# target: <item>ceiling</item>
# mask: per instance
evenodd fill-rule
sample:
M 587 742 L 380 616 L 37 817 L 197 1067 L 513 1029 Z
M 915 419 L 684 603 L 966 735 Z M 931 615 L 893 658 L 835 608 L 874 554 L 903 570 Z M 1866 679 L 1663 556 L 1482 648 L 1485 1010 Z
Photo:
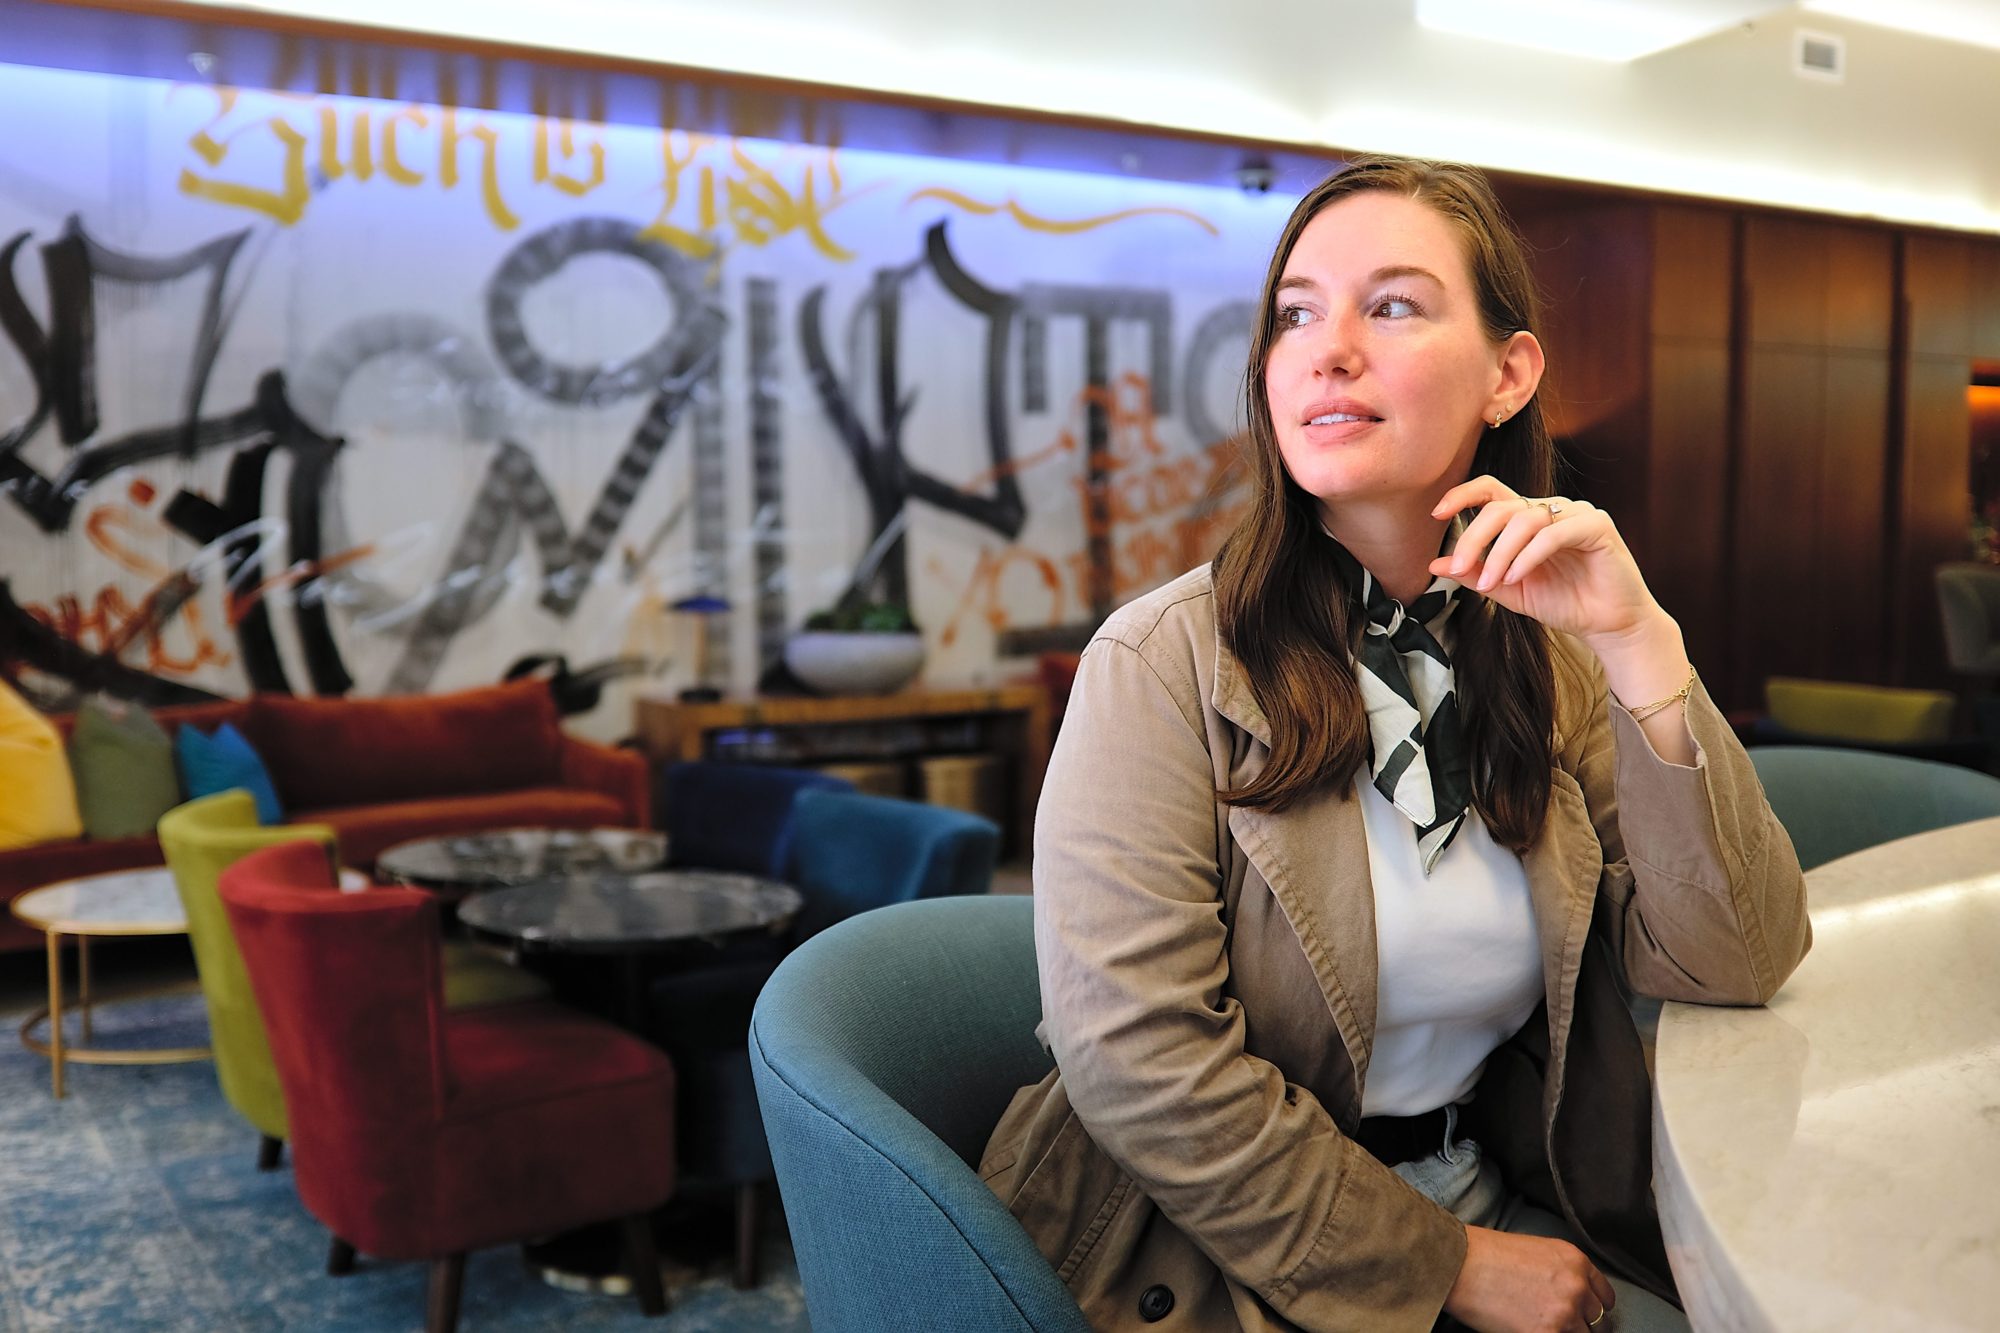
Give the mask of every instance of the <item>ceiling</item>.
M 1005 5 L 942 5 L 933 0 L 386 0 L 133 0 L 152 16 L 180 15 L 181 30 L 151 40 L 191 47 L 213 30 L 201 21 L 319 29 L 350 38 L 374 30 L 418 42 L 539 49 L 642 71 L 652 65 L 728 72 L 909 104 L 1129 126 L 1137 148 L 1172 134 L 1300 147 L 1309 154 L 1368 149 L 1451 157 L 1502 170 L 1985 232 L 2000 230 L 2000 0 L 1234 0 L 1009 0 Z M 35 48 L 27 26 L 0 15 L 0 62 L 63 64 L 63 51 Z M 1802 33 L 1841 57 L 1838 77 L 1796 70 Z M 67 12 L 42 0 L 0 0 L 0 10 Z M 140 23 L 101 14 L 123 0 L 96 0 L 87 8 L 102 22 Z M 168 61 L 183 66 L 202 51 L 174 49 Z

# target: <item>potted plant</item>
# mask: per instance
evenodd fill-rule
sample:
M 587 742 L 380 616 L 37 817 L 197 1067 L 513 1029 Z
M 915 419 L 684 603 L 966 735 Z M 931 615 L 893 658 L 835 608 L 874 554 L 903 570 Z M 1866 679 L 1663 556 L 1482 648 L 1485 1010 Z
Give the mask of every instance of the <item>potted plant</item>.
M 922 668 L 925 649 L 923 638 L 906 605 L 872 600 L 852 590 L 832 609 L 815 613 L 787 640 L 783 658 L 791 673 L 810 688 L 822 694 L 876 694 L 892 692 L 908 684 Z

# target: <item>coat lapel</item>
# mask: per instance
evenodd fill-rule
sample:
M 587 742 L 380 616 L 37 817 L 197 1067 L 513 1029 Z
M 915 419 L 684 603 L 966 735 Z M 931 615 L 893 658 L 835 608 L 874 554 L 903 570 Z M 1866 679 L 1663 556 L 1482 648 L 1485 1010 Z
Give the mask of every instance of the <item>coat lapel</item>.
M 1272 892 L 1305 953 L 1354 1070 L 1355 1105 L 1345 1109 L 1347 1121 L 1359 1116 L 1360 1090 L 1365 1084 L 1376 1021 L 1377 953 L 1373 894 L 1361 808 L 1346 790 L 1318 792 L 1282 815 L 1231 806 L 1227 817 L 1231 835 Z M 1253 753 L 1232 765 L 1231 781 L 1244 781 L 1260 767 L 1270 747 L 1270 724 L 1255 701 L 1240 666 L 1218 638 L 1211 707 L 1254 739 Z M 1352 849 L 1356 854 L 1329 856 L 1334 848 Z
M 1551 804 L 1541 835 L 1522 856 L 1535 911 L 1545 980 L 1553 1067 L 1546 1091 L 1550 1101 L 1560 1095 L 1563 1058 L 1574 1010 L 1577 982 L 1603 867 L 1603 856 L 1580 788 L 1573 777 L 1559 767 L 1552 774 Z
M 1228 811 L 1229 831 L 1274 895 L 1305 952 L 1355 1071 L 1356 1107 L 1367 1073 L 1377 1018 L 1378 963 L 1373 886 L 1365 853 L 1366 831 L 1358 802 L 1345 790 L 1319 793 L 1280 816 L 1238 807 Z M 1602 870 L 1602 853 L 1576 780 L 1558 766 L 1552 775 L 1551 807 L 1541 835 L 1522 856 L 1534 909 L 1547 996 L 1551 1046 L 1557 1065 L 1547 1091 L 1552 1098 L 1560 1094 L 1561 1060 L 1573 1016 L 1576 987 Z M 1253 739 L 1252 754 L 1232 765 L 1231 781 L 1243 781 L 1260 766 L 1270 747 L 1270 727 L 1237 662 L 1218 637 L 1210 706 Z M 1329 857 L 1329 848 L 1356 848 L 1356 854 Z

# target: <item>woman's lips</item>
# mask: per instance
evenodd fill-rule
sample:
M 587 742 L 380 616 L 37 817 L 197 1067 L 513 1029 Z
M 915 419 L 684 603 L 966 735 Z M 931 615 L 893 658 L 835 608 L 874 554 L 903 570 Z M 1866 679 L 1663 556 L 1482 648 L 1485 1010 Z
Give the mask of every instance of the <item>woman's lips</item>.
M 1317 442 L 1336 443 L 1359 436 L 1381 423 L 1381 418 L 1356 414 L 1322 413 L 1308 420 L 1302 428 L 1307 439 Z

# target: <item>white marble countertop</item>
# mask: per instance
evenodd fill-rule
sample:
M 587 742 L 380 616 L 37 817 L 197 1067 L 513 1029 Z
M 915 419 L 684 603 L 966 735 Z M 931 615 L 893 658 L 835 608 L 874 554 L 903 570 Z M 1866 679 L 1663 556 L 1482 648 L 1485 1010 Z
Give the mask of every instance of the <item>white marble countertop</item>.
M 1670 1257 L 1694 1330 L 1992 1329 L 2000 1326 L 2000 818 L 1886 843 L 1820 867 L 1807 874 L 1813 950 L 1767 1009 L 1732 1009 L 1670 1004 L 1662 1012 L 1656 1048 L 1655 1179 Z

